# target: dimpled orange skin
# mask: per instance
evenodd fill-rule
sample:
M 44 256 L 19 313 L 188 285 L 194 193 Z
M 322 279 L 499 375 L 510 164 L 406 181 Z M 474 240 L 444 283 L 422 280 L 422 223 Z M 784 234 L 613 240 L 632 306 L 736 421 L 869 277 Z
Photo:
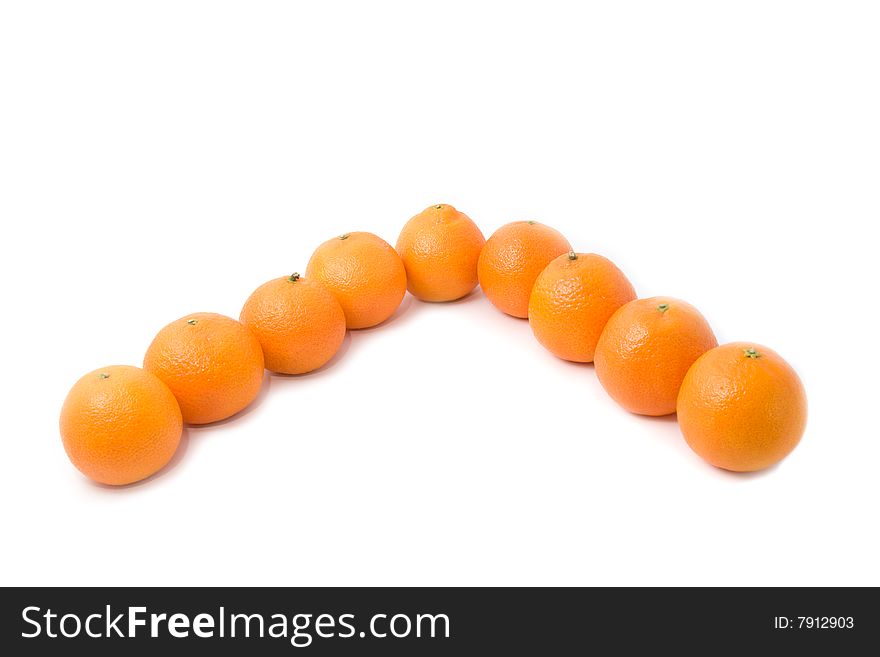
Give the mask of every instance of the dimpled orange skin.
M 351 232 L 326 241 L 315 250 L 307 266 L 306 276 L 320 281 L 333 293 L 345 313 L 348 329 L 358 329 L 372 327 L 388 319 L 399 306 L 406 292 L 407 280 L 404 265 L 396 251 L 386 242 L 374 234 L 366 232 Z
M 696 308 L 686 302 L 669 297 L 653 297 L 634 300 L 620 307 L 607 322 L 600 336 L 594 355 L 595 371 L 600 382 L 611 397 L 625 409 L 634 413 L 652 416 L 668 415 L 675 412 L 678 393 L 686 373 L 695 360 L 705 352 L 717 346 L 717 341 L 709 324 Z
M 264 361 L 260 344 L 255 335 L 241 323 L 223 315 L 212 313 L 195 313 L 170 323 L 159 332 L 147 350 L 144 361 L 144 368 L 158 376 L 171 390 L 178 401 L 185 422 L 191 424 L 204 424 L 226 419 L 247 407 L 260 393 L 264 372 Z
M 73 465 L 93 481 L 110 485 L 125 485 L 145 479 L 160 470 L 170 461 L 180 442 L 183 426 L 180 408 L 171 391 L 153 374 L 133 366 L 111 366 L 88 373 L 72 387 L 62 407 L 60 418 L 60 431 L 64 448 Z
M 266 367 L 270 370 L 286 374 L 303 374 L 317 369 L 326 363 L 336 354 L 344 339 L 346 331 L 345 315 L 336 298 L 320 282 L 294 274 L 269 281 L 253 292 L 244 305 L 239 320 L 252 331 L 259 341 L 264 355 Z
M 543 346 L 560 358 L 575 362 L 591 362 L 601 333 L 607 321 L 620 306 L 636 298 L 635 290 L 624 274 L 608 258 L 595 254 L 578 254 L 571 252 L 553 259 L 540 274 L 535 282 L 528 307 L 529 321 L 534 335 Z
M 429 207 L 409 220 L 402 230 L 395 248 L 405 266 L 409 291 L 420 300 L 432 302 L 444 302 L 459 299 L 470 293 L 478 285 L 477 264 L 485 239 L 481 231 L 469 217 L 447 204 L 438 204 Z
M 678 421 L 687 443 L 698 455 L 711 464 L 727 470 L 744 472 L 764 469 L 780 461 L 797 446 L 805 429 L 807 416 L 807 403 L 804 388 L 797 374 L 789 364 L 769 348 L 754 343 L 736 342 L 720 346 L 705 353 L 690 368 L 682 384 L 677 403 Z
M 492 234 L 481 251 L 478 263 L 478 277 L 481 288 L 491 303 L 503 312 L 514 317 L 524 318 L 528 316 L 530 295 L 536 278 L 552 259 L 571 250 L 571 246 L 563 235 L 554 229 L 534 221 L 520 221 L 504 225 Z

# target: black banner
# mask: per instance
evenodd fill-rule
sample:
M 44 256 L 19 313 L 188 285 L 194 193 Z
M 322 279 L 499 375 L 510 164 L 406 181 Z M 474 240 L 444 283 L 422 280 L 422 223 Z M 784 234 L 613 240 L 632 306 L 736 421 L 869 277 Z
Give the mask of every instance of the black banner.
M 162 655 L 204 654 L 228 648 L 237 654 L 388 655 L 434 655 L 487 653 L 552 654 L 557 651 L 610 649 L 612 653 L 628 653 L 637 648 L 673 649 L 678 653 L 710 654 L 733 649 L 756 651 L 808 649 L 829 654 L 851 654 L 877 644 L 880 609 L 875 589 L 809 588 L 768 589 L 668 588 L 577 589 L 521 588 L 340 588 L 336 589 L 258 588 L 8 588 L 2 590 L 2 654 L 57 654 L 71 650 L 97 656 L 161 651 Z

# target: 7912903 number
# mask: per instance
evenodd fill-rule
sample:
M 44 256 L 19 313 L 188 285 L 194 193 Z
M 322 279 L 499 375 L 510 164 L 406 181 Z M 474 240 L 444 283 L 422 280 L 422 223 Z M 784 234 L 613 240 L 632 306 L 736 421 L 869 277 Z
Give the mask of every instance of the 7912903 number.
M 774 618 L 774 629 L 852 629 L 854 626 L 854 617 L 850 616 L 802 616 L 792 617 L 778 616 Z

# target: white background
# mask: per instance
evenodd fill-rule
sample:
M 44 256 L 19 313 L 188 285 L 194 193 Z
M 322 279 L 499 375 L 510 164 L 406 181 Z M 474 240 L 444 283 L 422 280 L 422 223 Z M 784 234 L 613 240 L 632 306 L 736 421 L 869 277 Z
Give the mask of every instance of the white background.
M 871 2 L 557 3 L 408 3 L 46 2 L 6 3 L 0 11 L 0 262 L 3 284 L 2 558 L 3 584 L 502 585 L 783 585 L 878 584 L 877 279 L 876 223 L 880 214 L 880 14 Z M 497 313 L 480 293 L 452 305 L 425 305 L 408 296 L 396 318 L 377 329 L 352 333 L 332 366 L 307 377 L 268 379 L 263 397 L 241 417 L 209 428 L 190 428 L 174 465 L 146 483 L 116 490 L 92 485 L 69 464 L 58 437 L 57 414 L 69 387 L 85 372 L 113 363 L 139 364 L 148 343 L 163 324 L 194 311 L 235 315 L 257 284 L 304 267 L 315 245 L 344 231 L 371 230 L 393 243 L 408 217 L 435 202 L 451 203 L 471 216 L 487 235 L 508 221 L 535 218 L 561 230 L 578 250 L 608 255 L 628 274 L 641 296 L 667 294 L 690 300 L 710 319 L 720 341 L 753 340 L 778 350 L 802 374 L 810 403 L 810 423 L 800 447 L 778 467 L 757 475 L 732 475 L 703 464 L 685 445 L 673 420 L 632 417 L 607 398 L 590 367 L 559 362 L 534 341 L 527 323 Z

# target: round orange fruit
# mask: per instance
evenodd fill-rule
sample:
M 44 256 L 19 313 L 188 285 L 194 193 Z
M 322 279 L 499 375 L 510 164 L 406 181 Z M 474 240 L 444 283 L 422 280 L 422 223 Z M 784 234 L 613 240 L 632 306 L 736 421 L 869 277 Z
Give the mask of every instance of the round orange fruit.
M 157 376 L 169 387 L 179 403 L 184 421 L 191 424 L 204 424 L 226 419 L 247 407 L 260 393 L 264 372 L 264 360 L 260 344 L 255 335 L 241 323 L 223 315 L 212 313 L 196 313 L 170 323 L 159 332 L 147 350 L 144 360 L 144 368 Z
M 717 346 L 717 341 L 709 324 L 696 308 L 686 302 L 668 297 L 653 297 L 631 301 L 620 307 L 607 322 L 600 336 L 594 355 L 595 370 L 599 380 L 610 396 L 628 411 L 642 415 L 659 416 L 674 413 L 679 390 L 686 373 L 697 358 L 707 351 Z
M 405 268 L 397 252 L 386 242 L 374 234 L 366 232 L 351 232 L 324 242 L 314 252 L 307 266 L 306 276 L 323 283 L 336 298 L 345 313 L 347 327 L 351 329 L 367 328 L 379 324 L 389 318 L 399 306 L 406 292 L 407 280 Z
M 608 258 L 595 254 L 579 254 L 572 251 L 552 260 L 536 279 L 528 305 L 528 317 L 534 335 L 543 346 L 560 358 L 576 362 L 591 362 L 601 333 L 611 315 L 624 304 L 636 298 L 634 288 L 624 274 Z
M 478 278 L 480 286 L 487 297 L 502 312 L 515 317 L 527 318 L 529 309 L 529 298 L 536 279 L 541 272 L 554 258 L 571 250 L 571 246 L 563 235 L 554 229 L 534 221 L 520 221 L 507 224 L 498 229 L 485 243 L 478 260 Z
M 344 312 L 336 299 L 323 284 L 296 274 L 271 280 L 255 290 L 247 300 L 241 312 L 240 321 L 253 332 L 261 345 L 267 369 L 284 374 L 302 374 L 318 369 L 332 358 L 341 346 L 346 332 L 346 324 Z
M 396 247 L 406 269 L 408 290 L 416 297 L 424 301 L 442 302 L 460 299 L 472 291 L 478 283 L 477 264 L 485 239 L 481 231 L 469 217 L 448 204 L 438 204 L 429 207 L 409 220 L 401 231 Z
M 680 390 L 677 403 L 678 421 L 685 440 L 696 453 L 712 465 L 731 471 L 755 471 L 769 467 L 787 456 L 799 443 L 806 426 L 807 406 L 805 391 L 799 377 L 790 365 L 771 349 L 753 343 L 736 342 L 717 347 L 700 356 L 687 372 Z
M 64 448 L 73 465 L 88 477 L 97 482 L 112 485 L 125 485 L 147 478 L 164 467 L 175 453 L 182 435 L 182 417 L 177 401 L 168 387 L 154 375 L 140 368 L 129 366 L 111 366 L 91 372 L 78 380 L 65 399 L 60 416 L 60 431 Z

